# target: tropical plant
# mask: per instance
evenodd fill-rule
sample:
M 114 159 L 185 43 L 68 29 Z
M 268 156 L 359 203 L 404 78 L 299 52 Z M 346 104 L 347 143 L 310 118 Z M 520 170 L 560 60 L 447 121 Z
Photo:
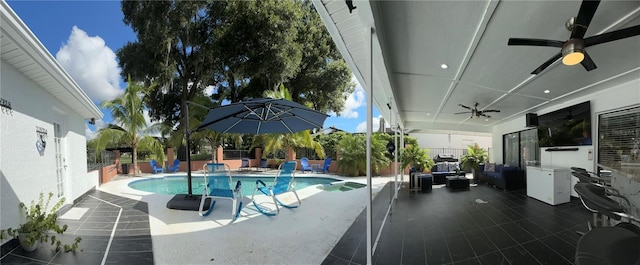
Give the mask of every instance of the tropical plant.
M 403 169 L 409 166 L 415 168 L 418 172 L 422 172 L 425 169 L 430 169 L 434 164 L 433 158 L 429 157 L 429 149 L 425 148 L 425 149 L 420 148 L 417 144 L 413 144 L 415 145 L 410 145 L 402 149 L 399 156 L 399 160 L 401 161 L 401 165 Z
M 362 134 L 345 134 L 340 141 L 338 148 L 339 157 L 337 160 L 338 169 L 344 174 L 351 176 L 359 176 L 366 175 L 366 161 L 367 157 L 366 146 L 366 135 Z M 371 165 L 373 174 L 377 174 L 381 168 L 390 165 L 391 161 L 386 155 L 386 142 L 381 141 L 379 133 L 374 133 L 371 138 L 372 145 L 371 156 Z
M 44 200 L 44 194 L 40 193 L 39 199 L 37 204 L 32 200 L 31 205 L 29 208 L 22 202 L 19 203 L 19 207 L 26 216 L 26 222 L 20 224 L 17 229 L 9 228 L 6 230 L 0 230 L 0 240 L 3 240 L 7 236 L 18 238 L 21 244 L 25 250 L 30 251 L 37 249 L 39 243 L 46 243 L 50 241 L 51 245 L 55 245 L 58 251 L 62 246 L 65 251 L 75 251 L 81 241 L 81 237 L 76 237 L 71 245 L 62 243 L 55 235 L 50 235 L 49 230 L 61 235 L 68 229 L 67 225 L 59 226 L 57 223 L 57 212 L 64 202 L 64 197 L 60 200 L 48 211 L 47 209 L 54 193 L 50 192 L 45 203 Z
M 256 135 L 254 139 L 254 143 L 252 144 L 252 148 L 259 145 L 263 145 L 263 155 L 267 155 L 278 150 L 287 150 L 295 148 L 310 148 L 314 150 L 318 156 L 318 157 L 325 158 L 325 154 L 323 146 L 314 140 L 314 138 L 311 134 L 310 130 L 307 130 L 294 133 L 276 134 L 266 134 Z M 290 100 L 291 96 L 288 90 L 281 84 L 278 90 L 268 90 L 264 92 L 264 97 L 277 98 L 281 98 Z
M 144 108 L 142 97 L 153 87 L 145 87 L 133 82 L 129 78 L 127 87 L 124 94 L 113 100 L 102 101 L 101 107 L 106 108 L 111 110 L 111 114 L 116 124 L 110 124 L 105 128 L 100 130 L 97 139 L 96 150 L 104 150 L 108 144 L 119 143 L 124 143 L 132 148 L 133 165 L 134 175 L 138 174 L 137 165 L 137 152 L 139 148 L 149 150 L 154 154 L 156 159 L 164 163 L 165 159 L 164 149 L 161 142 L 156 138 L 149 135 L 149 134 L 157 132 L 164 126 L 160 124 L 148 126 L 143 114 Z
M 462 169 L 467 170 L 471 170 L 473 174 L 474 182 L 477 182 L 477 172 L 479 168 L 479 164 L 487 162 L 488 156 L 485 150 L 483 149 L 477 144 L 469 145 L 467 149 L 467 153 L 462 156 L 460 160 L 461 160 L 461 165 Z

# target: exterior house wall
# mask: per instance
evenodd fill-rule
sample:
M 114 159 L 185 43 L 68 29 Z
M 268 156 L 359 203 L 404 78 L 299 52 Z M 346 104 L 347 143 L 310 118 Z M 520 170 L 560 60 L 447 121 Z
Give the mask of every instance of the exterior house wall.
M 538 115 L 543 115 L 550 112 L 587 101 L 591 101 L 591 112 L 592 130 L 591 135 L 597 135 L 597 121 L 599 113 L 607 112 L 613 110 L 640 104 L 640 78 L 628 82 L 609 87 L 604 87 L 598 91 L 578 98 L 574 100 L 563 102 L 537 112 Z M 594 170 L 596 161 L 595 160 L 597 150 L 597 137 L 594 137 L 594 141 L 592 146 L 579 146 L 578 153 L 570 152 L 562 156 L 559 151 L 549 155 L 553 152 L 544 152 L 545 147 L 540 149 L 542 166 L 555 166 L 559 167 L 570 166 L 583 166 L 589 170 Z M 504 134 L 528 129 L 526 127 L 525 115 L 523 113 L 522 117 L 517 118 L 493 127 L 491 157 L 494 162 L 499 163 L 503 162 L 502 152 L 503 146 L 502 138 Z M 588 150 L 592 150 L 594 159 L 589 160 Z
M 18 205 L 20 201 L 24 202 L 28 205 L 33 200 L 37 200 L 40 192 L 47 193 L 52 192 L 57 195 L 57 187 L 56 164 L 54 134 L 54 121 L 62 125 L 61 136 L 62 156 L 66 164 L 64 188 L 66 203 L 72 203 L 76 198 L 97 185 L 98 179 L 88 175 L 86 164 L 86 144 L 84 119 L 76 112 L 47 92 L 34 82 L 26 77 L 11 65 L 2 60 L 0 85 L 2 89 L 2 98 L 11 102 L 12 114 L 0 113 L 0 137 L 1 141 L 0 162 L 0 171 L 2 175 L 1 195 L 2 213 L 0 221 L 2 228 L 15 227 L 20 223 L 22 217 Z M 36 132 L 37 127 L 45 128 L 47 134 L 45 138 L 46 147 L 42 156 L 36 148 L 36 142 L 39 138 Z
M 469 144 L 478 143 L 479 146 L 486 149 L 492 146 L 492 136 L 488 134 L 486 135 L 471 134 L 457 133 L 446 134 L 442 133 L 411 133 L 410 136 L 416 138 L 419 145 L 423 148 L 449 148 L 466 149 Z

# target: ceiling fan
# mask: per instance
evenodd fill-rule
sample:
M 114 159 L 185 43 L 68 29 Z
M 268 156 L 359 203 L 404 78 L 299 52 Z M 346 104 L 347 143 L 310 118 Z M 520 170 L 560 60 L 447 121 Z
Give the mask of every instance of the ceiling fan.
M 545 46 L 561 48 L 561 51 L 556 54 L 532 72 L 531 74 L 538 74 L 560 58 L 565 65 L 574 65 L 580 63 L 588 71 L 598 68 L 585 50 L 585 48 L 591 46 L 635 36 L 640 35 L 640 25 L 630 27 L 585 38 L 584 36 L 601 0 L 583 0 L 577 17 L 573 17 L 568 20 L 565 25 L 567 29 L 571 32 L 570 38 L 565 41 L 539 39 L 517 38 L 510 38 L 507 45 L 541 46 Z
M 471 114 L 470 118 L 474 118 L 474 117 L 478 118 L 481 116 L 488 118 L 491 118 L 491 116 L 484 113 L 491 112 L 500 112 L 500 110 L 492 110 L 494 109 L 486 110 L 478 110 L 478 105 L 479 105 L 476 101 L 473 108 L 460 104 L 458 104 L 459 106 L 469 110 L 470 111 L 459 112 L 454 114 Z

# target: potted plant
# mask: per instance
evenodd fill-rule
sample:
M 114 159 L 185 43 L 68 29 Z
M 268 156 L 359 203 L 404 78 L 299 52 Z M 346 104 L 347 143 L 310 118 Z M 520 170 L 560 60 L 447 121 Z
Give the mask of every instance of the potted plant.
M 433 159 L 428 156 L 428 149 L 422 149 L 417 145 L 411 145 L 401 150 L 399 158 L 401 162 L 401 166 L 403 169 L 409 166 L 413 167 L 417 172 L 421 172 L 426 169 L 430 169 L 434 164 Z
M 48 211 L 47 209 L 54 193 L 50 192 L 45 203 L 44 200 L 44 194 L 40 192 L 39 200 L 37 204 L 32 200 L 31 205 L 28 209 L 22 201 L 19 206 L 26 216 L 26 222 L 20 224 L 17 229 L 10 228 L 6 230 L 0 230 L 0 240 L 4 240 L 6 236 L 17 238 L 25 251 L 30 252 L 36 250 L 41 242 L 49 242 L 56 247 L 56 251 L 63 247 L 65 251 L 75 251 L 82 238 L 76 237 L 71 245 L 64 244 L 54 235 L 49 233 L 52 231 L 61 235 L 67 230 L 67 224 L 61 227 L 57 223 L 57 210 L 64 204 L 64 197 L 59 201 Z
M 461 167 L 465 170 L 471 170 L 473 177 L 474 183 L 478 183 L 478 173 L 479 165 L 486 162 L 488 158 L 486 151 L 484 149 L 480 148 L 478 144 L 468 145 L 467 153 L 461 157 Z

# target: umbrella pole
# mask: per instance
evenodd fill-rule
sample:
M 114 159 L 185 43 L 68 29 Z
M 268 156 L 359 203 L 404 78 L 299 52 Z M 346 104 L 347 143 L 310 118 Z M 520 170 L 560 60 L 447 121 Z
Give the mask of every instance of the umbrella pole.
M 172 209 L 184 210 L 199 211 L 199 208 L 201 196 L 197 195 L 193 197 L 192 190 L 192 178 L 191 169 L 190 146 L 189 144 L 190 140 L 189 120 L 188 109 L 188 101 L 185 105 L 185 131 L 187 163 L 188 194 L 178 194 L 173 197 L 167 204 L 167 208 Z M 204 204 L 203 210 L 208 210 L 209 206 Z
M 186 149 L 186 153 L 187 169 L 188 191 L 188 197 L 192 197 L 192 181 L 191 168 L 190 147 L 190 138 L 189 119 L 188 104 L 185 104 L 185 127 Z

